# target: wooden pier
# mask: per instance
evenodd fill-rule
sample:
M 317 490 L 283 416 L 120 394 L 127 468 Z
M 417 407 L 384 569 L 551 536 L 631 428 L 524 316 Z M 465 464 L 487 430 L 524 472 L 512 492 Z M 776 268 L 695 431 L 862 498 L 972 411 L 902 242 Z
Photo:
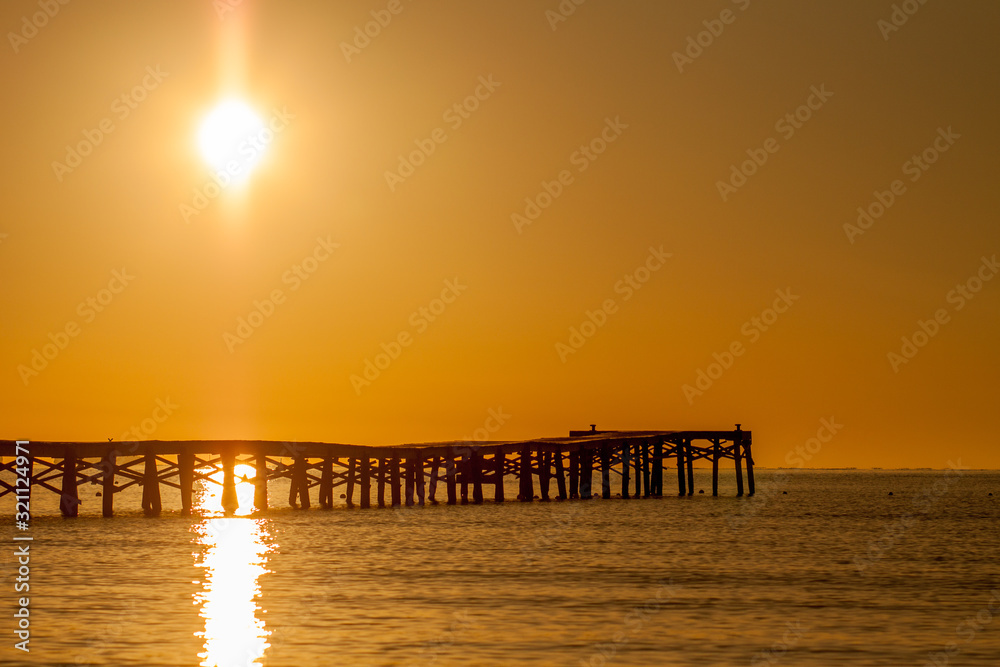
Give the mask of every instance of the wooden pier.
M 59 494 L 62 516 L 76 517 L 79 509 L 79 484 L 100 484 L 103 516 L 113 517 L 115 495 L 134 485 L 142 485 L 142 508 L 148 517 L 161 513 L 160 484 L 179 489 L 183 514 L 191 514 L 194 481 L 222 485 L 221 504 L 226 511 L 237 510 L 235 465 L 244 464 L 254 467 L 254 508 L 260 510 L 268 508 L 268 482 L 281 478 L 290 478 L 289 506 L 309 509 L 312 487 L 319 486 L 318 505 L 326 510 L 333 506 L 333 490 L 344 485 L 347 507 L 370 508 L 374 502 L 378 507 L 437 504 L 439 483 L 444 483 L 447 505 L 483 503 L 485 491 L 492 487 L 494 502 L 505 502 L 504 479 L 509 475 L 519 479 L 518 501 L 569 499 L 662 497 L 664 472 L 676 467 L 678 496 L 694 494 L 693 463 L 699 459 L 712 462 L 712 495 L 719 495 L 719 461 L 732 460 L 736 471 L 736 495 L 744 496 L 744 462 L 747 495 L 755 494 L 751 433 L 737 424 L 734 431 L 597 431 L 571 431 L 569 437 L 513 441 L 424 443 L 394 446 L 371 446 L 310 442 L 238 441 L 29 442 L 19 455 L 15 440 L 0 440 L 0 470 L 31 479 L 29 490 L 0 479 L 0 497 L 15 492 L 22 500 L 38 487 Z

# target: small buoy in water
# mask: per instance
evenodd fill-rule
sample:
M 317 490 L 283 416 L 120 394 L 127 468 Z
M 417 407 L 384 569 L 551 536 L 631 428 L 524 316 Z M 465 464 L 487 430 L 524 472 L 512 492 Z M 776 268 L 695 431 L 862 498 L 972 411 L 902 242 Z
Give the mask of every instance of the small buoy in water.
M 539 499 L 539 496 L 534 494 L 533 499 Z
M 346 494 L 343 493 L 339 495 L 341 499 L 345 499 L 346 498 Z
M 787 495 L 787 491 L 783 491 L 782 493 L 783 495 Z
M 101 497 L 102 495 L 103 494 L 99 491 L 97 491 L 95 495 L 97 497 Z
M 699 492 L 699 494 L 704 494 L 704 490 L 702 489 L 700 489 Z
M 892 491 L 891 490 L 888 494 L 889 496 L 893 496 L 894 495 Z
M 993 495 L 993 493 L 991 492 L 987 494 L 989 495 L 988 496 L 992 497 Z

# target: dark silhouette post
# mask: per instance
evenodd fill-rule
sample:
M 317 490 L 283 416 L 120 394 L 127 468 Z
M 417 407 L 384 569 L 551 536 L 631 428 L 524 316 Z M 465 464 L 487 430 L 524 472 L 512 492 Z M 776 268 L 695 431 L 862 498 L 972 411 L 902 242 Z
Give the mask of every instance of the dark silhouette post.
M 268 508 L 268 469 L 266 455 L 262 448 L 256 450 L 255 459 L 254 500 L 254 507 L 258 510 L 264 510 Z M 193 467 L 193 454 L 191 455 L 191 463 Z
M 620 449 L 620 455 L 622 471 L 622 486 L 621 495 L 624 500 L 630 498 L 630 470 L 631 462 L 630 451 L 632 446 L 630 440 L 623 440 Z
M 679 439 L 675 444 L 675 450 L 677 467 L 678 483 L 678 496 L 682 496 L 686 495 L 685 480 L 684 461 L 685 457 L 684 453 L 685 447 L 685 442 L 683 439 Z
M 555 469 L 557 484 L 558 498 L 561 500 L 565 500 L 568 498 L 566 484 L 564 465 L 564 458 L 560 447 L 558 450 L 553 453 L 554 457 Z
M 111 448 L 104 456 L 102 462 L 102 515 L 105 517 L 113 517 L 114 511 L 115 475 L 117 471 L 117 467 L 116 460 L 117 456 L 115 448 Z M 183 500 L 183 483 L 182 485 L 182 502 Z
M 333 496 L 333 459 L 329 456 L 325 456 L 322 463 L 319 497 L 319 504 L 322 509 L 331 509 Z
M 716 438 L 712 440 L 713 446 L 713 496 L 718 496 L 719 470 L 720 447 L 719 440 Z
M 580 495 L 581 499 L 592 499 L 592 494 L 593 453 L 593 450 L 585 447 L 580 451 Z
M 430 476 L 428 494 L 428 501 L 433 505 L 437 505 L 436 495 L 436 491 L 439 477 L 440 457 L 433 456 Z
M 60 510 L 63 516 L 69 518 L 74 518 L 78 516 L 78 508 L 80 503 L 78 495 L 77 478 L 76 470 L 77 468 L 77 459 L 75 451 L 68 447 L 63 462 L 62 492 L 60 502 Z
M 741 498 L 744 494 L 744 490 L 742 468 L 742 432 L 738 429 L 733 434 L 733 444 L 732 449 L 735 466 L 737 487 L 737 496 Z
M 158 516 L 161 511 L 161 505 L 158 474 L 156 458 L 152 451 L 147 450 L 144 455 L 144 469 L 143 482 L 142 505 L 145 516 Z
M 357 459 L 354 457 L 348 457 L 348 463 L 346 489 L 346 504 L 348 508 L 354 508 L 354 493 L 356 482 L 356 475 Z M 330 502 L 332 507 L 333 494 L 332 491 L 332 469 L 331 472 L 331 481 Z
M 371 505 L 371 461 L 367 454 L 360 459 L 360 507 L 363 509 L 369 509 Z
M 446 461 L 446 471 L 447 505 L 457 505 L 457 492 L 456 471 L 455 454 L 452 449 Z
M 501 503 L 505 501 L 504 486 L 505 462 L 506 457 L 501 446 L 495 449 L 493 461 L 494 471 L 494 502 Z

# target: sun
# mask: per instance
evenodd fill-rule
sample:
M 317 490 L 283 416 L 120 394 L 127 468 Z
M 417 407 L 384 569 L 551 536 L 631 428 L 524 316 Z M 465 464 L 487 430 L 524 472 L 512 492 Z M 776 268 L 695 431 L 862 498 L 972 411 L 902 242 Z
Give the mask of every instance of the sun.
M 250 105 L 238 99 L 228 99 L 219 103 L 202 121 L 198 134 L 198 145 L 203 158 L 214 171 L 226 171 L 232 179 L 237 181 L 245 179 L 259 162 L 266 148 L 265 140 L 268 134 L 266 124 Z

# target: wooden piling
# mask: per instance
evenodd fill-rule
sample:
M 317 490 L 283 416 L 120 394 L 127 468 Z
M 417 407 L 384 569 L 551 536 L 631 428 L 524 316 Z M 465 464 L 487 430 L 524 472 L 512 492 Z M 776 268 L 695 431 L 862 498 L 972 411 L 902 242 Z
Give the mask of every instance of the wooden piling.
M 554 452 L 554 458 L 558 497 L 561 500 L 565 500 L 568 498 L 566 484 L 563 452 L 560 450 Z
M 347 479 L 346 484 L 346 505 L 349 509 L 354 507 L 354 494 L 356 483 L 356 478 L 357 459 L 354 457 L 349 457 L 348 460 Z M 331 505 L 332 503 L 332 488 L 331 490 Z
M 635 481 L 634 492 L 634 498 L 642 498 L 642 483 L 643 479 L 642 464 L 642 459 L 643 459 L 641 446 L 639 442 L 633 440 L 633 460 Z
M 531 452 L 530 447 L 526 445 L 522 449 L 520 456 L 519 483 L 519 499 L 523 502 L 533 502 L 533 484 L 531 468 Z
M 117 471 L 116 456 L 116 450 L 112 449 L 104 455 L 102 462 L 102 515 L 105 517 L 113 517 L 114 513 L 115 476 Z
M 694 450 L 689 441 L 686 450 L 687 483 L 688 489 L 688 495 L 690 496 L 694 494 L 694 481 L 693 470 Z
M 718 496 L 719 477 L 719 466 L 720 448 L 718 439 L 712 439 L 713 446 L 712 461 L 713 488 L 712 495 L 714 496 Z
M 255 453 L 254 503 L 254 508 L 259 511 L 267 509 L 269 504 L 268 499 L 268 470 L 266 454 L 261 448 Z M 192 462 L 193 467 L 193 455 L 190 455 Z
M 392 507 L 401 507 L 401 501 L 400 465 L 400 459 L 394 456 L 390 460 L 390 479 L 391 501 Z
M 497 447 L 494 452 L 493 464 L 494 470 L 494 502 L 501 503 L 505 501 L 504 489 L 505 459 L 505 455 L 501 447 Z
M 678 483 L 678 496 L 686 496 L 685 470 L 684 468 L 685 460 L 685 442 L 682 438 L 675 443 L 675 450 L 677 467 Z
M 294 459 L 292 474 L 292 481 L 290 489 L 290 505 L 297 508 L 304 509 L 310 508 L 311 504 L 309 492 L 307 466 L 309 466 L 305 457 L 300 456 Z
M 182 508 L 181 512 L 183 516 L 190 516 L 193 511 L 193 495 L 194 475 L 195 457 L 193 453 L 186 451 L 178 455 L 179 482 Z
M 648 499 L 651 495 L 651 490 L 650 485 L 651 481 L 650 458 L 650 453 L 648 443 L 642 440 L 640 444 L 642 460 L 643 474 L 643 497 Z
M 367 454 L 360 459 L 360 507 L 363 509 L 369 509 L 371 505 L 371 461 Z
M 541 501 L 548 502 L 550 499 L 549 494 L 552 458 L 552 453 L 546 450 L 538 452 L 539 497 Z
M 600 451 L 601 465 L 602 493 L 602 499 L 611 499 L 610 466 L 611 453 L 610 450 L 611 444 L 603 444 Z
M 438 483 L 440 460 L 440 457 L 433 456 L 430 476 L 428 494 L 428 501 L 433 505 L 437 505 L 436 495 L 436 491 Z
M 416 478 L 415 483 L 417 499 L 417 504 L 422 507 L 425 503 L 425 489 L 424 466 L 424 458 L 418 455 L 416 465 Z
M 621 495 L 624 500 L 630 497 L 630 462 L 631 464 L 630 450 L 632 446 L 629 440 L 623 440 L 620 449 L 620 454 L 622 470 L 622 488 Z
M 755 495 L 755 485 L 752 454 L 751 449 L 751 440 L 745 436 L 741 438 L 744 446 L 744 457 L 746 462 L 747 474 L 748 495 L 751 496 Z M 738 423 L 737 427 L 738 431 L 740 427 Z
M 483 504 L 482 474 L 482 460 L 481 453 L 477 450 L 473 450 L 469 456 L 469 462 L 471 473 L 473 488 L 473 500 L 474 504 Z
M 234 471 L 235 463 L 235 453 L 231 450 L 226 450 L 221 453 L 222 464 L 223 468 L 223 486 L 221 498 L 221 504 L 225 512 L 235 512 L 238 508 L 238 499 L 235 487 Z
M 410 508 L 415 504 L 415 500 L 416 462 L 412 456 L 405 459 L 405 505 Z
M 572 499 L 579 498 L 579 462 L 580 454 L 579 450 L 574 450 L 569 453 L 569 479 L 570 483 L 569 496 Z
M 656 497 L 662 497 L 663 493 L 663 442 L 661 438 L 655 438 L 653 446 L 653 450 L 652 495 Z
M 737 487 L 737 496 L 741 498 L 744 494 L 744 489 L 742 467 L 742 437 L 741 433 L 737 431 L 733 437 L 734 439 L 732 449 L 735 467 Z
M 593 450 L 588 448 L 583 448 L 580 453 L 580 495 L 581 499 L 592 499 L 592 494 L 593 453 Z
M 322 509 L 331 509 L 333 504 L 333 460 L 330 456 L 326 456 L 323 460 L 321 474 L 319 496 L 319 504 Z
M 62 485 L 60 504 L 60 510 L 63 516 L 69 518 L 74 518 L 78 516 L 80 500 L 78 495 L 77 476 L 77 458 L 74 450 L 67 448 L 62 464 L 63 468 Z
M 385 507 L 385 489 L 387 473 L 387 459 L 378 459 L 377 488 L 377 501 L 378 507 L 383 508 Z
M 144 467 L 142 501 L 142 508 L 146 516 L 158 516 L 161 511 L 161 505 L 159 483 L 156 458 L 152 451 L 147 450 L 144 455 Z
M 446 475 L 447 505 L 457 505 L 456 470 L 456 465 L 454 455 L 454 451 L 446 458 Z

